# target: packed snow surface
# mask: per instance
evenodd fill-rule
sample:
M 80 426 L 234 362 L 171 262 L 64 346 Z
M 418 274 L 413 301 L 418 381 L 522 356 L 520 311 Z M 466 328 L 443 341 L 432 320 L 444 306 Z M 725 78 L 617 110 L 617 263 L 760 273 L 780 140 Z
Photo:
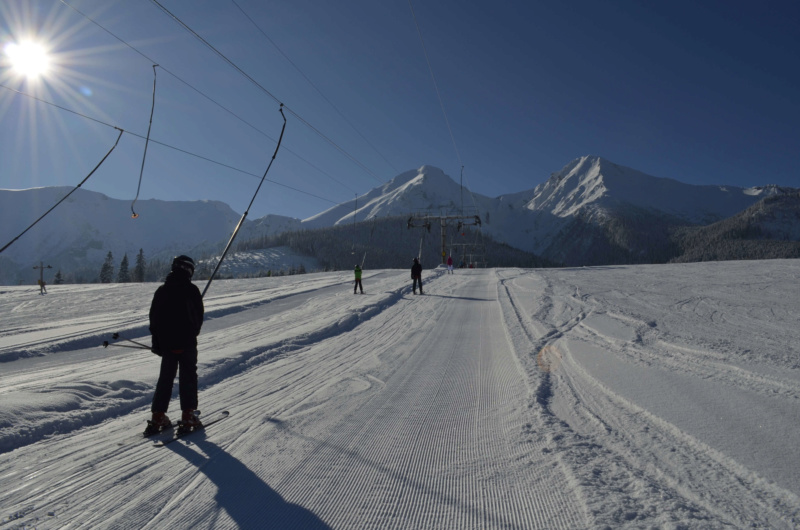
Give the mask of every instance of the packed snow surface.
M 145 425 L 159 366 L 159 358 L 112 334 L 148 344 L 147 313 L 156 284 L 50 286 L 46 296 L 29 287 L 0 288 L 0 529 L 13 528 L 711 528 L 797 528 L 800 524 L 800 391 L 798 262 L 789 260 L 543 270 L 499 269 L 424 272 L 425 296 L 413 295 L 407 270 L 364 271 L 365 295 L 353 295 L 351 272 L 213 282 L 205 298 L 206 318 L 200 338 L 200 408 L 208 415 L 228 409 L 229 418 L 163 448 L 137 436 Z M 179 416 L 174 398 L 170 415 Z

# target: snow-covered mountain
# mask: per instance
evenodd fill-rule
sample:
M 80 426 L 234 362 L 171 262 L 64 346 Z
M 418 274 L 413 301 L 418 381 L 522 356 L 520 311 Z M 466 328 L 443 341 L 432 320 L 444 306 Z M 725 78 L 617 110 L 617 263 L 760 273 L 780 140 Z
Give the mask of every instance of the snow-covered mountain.
M 39 274 L 31 268 L 42 261 L 64 271 L 92 267 L 97 269 L 110 250 L 118 263 L 126 252 L 131 263 L 140 249 L 144 250 L 146 258 L 167 257 L 180 253 L 195 255 L 216 251 L 230 236 L 240 217 L 225 203 L 218 201 L 176 201 L 142 200 L 134 205 L 138 218 L 132 218 L 130 202 L 112 198 L 100 193 L 79 189 L 0 254 L 0 283 L 15 283 L 20 280 L 28 283 Z M 68 187 L 48 187 L 23 190 L 0 190 L 0 245 L 10 242 L 74 188 Z M 244 231 L 252 233 L 284 229 L 291 225 L 274 215 L 255 222 L 248 222 Z
M 380 217 L 403 216 L 416 212 L 426 211 L 457 210 L 460 206 L 461 187 L 440 169 L 432 166 L 422 166 L 417 170 L 407 171 L 397 176 L 382 186 L 373 189 L 365 195 L 338 205 L 302 221 L 303 228 L 317 228 L 334 226 L 345 223 L 354 223 L 354 218 L 358 222 Z M 465 201 L 469 199 L 468 206 L 472 207 L 469 191 L 465 190 Z M 476 198 L 489 199 L 475 194 Z
M 533 190 L 532 197 L 523 207 L 532 217 L 521 221 L 522 230 L 515 226 L 507 243 L 542 255 L 550 259 L 572 265 L 585 264 L 644 262 L 660 261 L 668 257 L 669 233 L 674 226 L 709 224 L 732 216 L 766 197 L 792 191 L 774 186 L 747 188 L 728 186 L 691 185 L 671 179 L 654 177 L 633 169 L 618 165 L 596 156 L 585 156 L 573 161 Z M 496 238 L 503 240 L 501 234 L 493 233 Z
M 596 253 L 611 240 L 621 237 L 620 246 L 625 247 L 626 240 L 648 238 L 647 230 L 652 227 L 662 232 L 665 225 L 699 225 L 712 223 L 736 214 L 765 197 L 788 191 L 772 186 L 746 189 L 728 186 L 696 186 L 671 179 L 654 177 L 633 169 L 618 165 L 596 156 L 584 156 L 573 161 L 534 189 L 492 198 L 465 190 L 438 168 L 427 166 L 404 173 L 361 197 L 336 206 L 303 221 L 303 227 L 312 228 L 350 223 L 374 218 L 423 212 L 452 214 L 460 211 L 463 197 L 464 212 L 476 212 L 481 218 L 483 231 L 500 242 L 562 262 L 583 262 L 589 253 Z M 620 233 L 621 226 L 634 225 L 637 234 Z M 627 251 L 638 252 L 635 243 Z
M 529 210 L 549 212 L 559 217 L 573 217 L 584 211 L 590 211 L 598 217 L 609 214 L 616 209 L 627 206 L 653 211 L 658 211 L 695 224 L 708 224 L 733 215 L 748 207 L 764 196 L 777 192 L 778 188 L 766 187 L 746 189 L 728 186 L 702 186 L 687 184 L 671 179 L 654 177 L 633 169 L 618 165 L 596 156 L 586 156 L 575 160 L 556 173 L 546 182 L 536 187 L 532 198 L 525 207 Z
M 695 186 L 670 179 L 654 177 L 595 156 L 584 156 L 571 162 L 535 188 L 492 198 L 464 189 L 440 169 L 428 165 L 402 174 L 362 195 L 304 220 L 272 215 L 245 222 L 236 240 L 240 242 L 293 230 L 321 228 L 394 216 L 408 216 L 417 213 L 479 215 L 483 232 L 499 242 L 565 264 L 586 264 L 667 261 L 668 234 L 675 225 L 705 225 L 733 216 L 765 197 L 793 192 L 772 185 L 747 189 L 728 186 Z M 79 188 L 71 197 L 0 255 L 0 283 L 35 282 L 36 272 L 31 268 L 42 260 L 62 269 L 98 268 L 110 250 L 118 261 L 125 252 L 131 261 L 141 247 L 149 258 L 185 253 L 195 256 L 214 253 L 225 245 L 240 216 L 225 204 L 217 201 L 138 201 L 136 208 L 139 218 L 131 219 L 130 203 Z M 72 189 L 56 187 L 24 190 L 0 190 L 0 245 L 11 240 Z

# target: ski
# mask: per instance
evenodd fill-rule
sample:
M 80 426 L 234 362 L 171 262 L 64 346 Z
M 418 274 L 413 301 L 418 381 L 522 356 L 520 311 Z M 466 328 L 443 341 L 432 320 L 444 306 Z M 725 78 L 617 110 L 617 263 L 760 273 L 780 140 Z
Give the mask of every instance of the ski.
M 165 436 L 172 435 L 172 430 L 178 426 L 178 422 L 173 422 L 169 425 L 159 430 L 151 430 L 151 423 L 148 419 L 148 425 L 144 432 L 140 432 L 133 436 L 118 442 L 118 446 L 123 446 L 138 442 L 139 441 L 157 439 L 161 435 Z
M 229 416 L 229 411 L 220 411 L 222 412 L 213 413 L 206 419 L 202 421 L 203 426 L 194 430 L 181 431 L 180 427 L 175 430 L 172 437 L 158 441 L 153 444 L 154 447 L 163 447 L 175 441 L 200 431 L 206 430 L 209 426 L 222 420 Z

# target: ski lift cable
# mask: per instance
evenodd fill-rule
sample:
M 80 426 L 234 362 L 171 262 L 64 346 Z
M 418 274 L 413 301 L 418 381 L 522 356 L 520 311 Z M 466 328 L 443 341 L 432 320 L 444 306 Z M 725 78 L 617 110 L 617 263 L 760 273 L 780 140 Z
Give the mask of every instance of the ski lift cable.
M 0 83 L 0 87 L 25 97 L 35 100 L 39 102 L 92 121 L 110 128 L 122 130 L 121 128 L 70 109 L 9 87 Z M 258 175 L 209 158 L 159 141 L 151 138 L 150 142 L 182 153 L 231 170 L 257 178 L 261 177 Z M 338 202 L 270 179 L 265 180 L 277 185 L 332 204 L 339 204 Z M 145 140 L 145 136 L 128 131 L 124 131 L 130 135 Z M 287 151 L 291 152 L 288 148 Z
M 286 111 L 292 115 L 345 156 L 361 168 L 380 183 L 383 184 L 382 180 L 366 166 L 296 112 L 283 103 L 273 94 L 243 70 L 224 54 L 218 50 L 190 27 L 178 17 L 165 8 L 158 0 L 151 0 L 158 8 L 191 34 L 213 52 L 268 96 L 276 102 L 284 106 Z
M 0 83 L 0 87 L 17 94 L 26 97 L 76 115 L 83 118 L 90 120 L 110 128 L 119 129 L 119 127 L 73 110 L 48 101 L 27 93 L 23 92 Z M 126 131 L 131 135 L 143 138 L 143 137 L 131 132 Z
M 162 65 L 158 65 L 160 69 L 218 107 L 254 130 L 274 142 L 278 142 L 273 137 L 212 98 Z M 108 34 L 147 60 L 151 63 L 157 63 L 138 49 L 115 34 L 84 13 L 72 6 L 64 0 L 60 0 L 61 3 L 70 8 L 88 20 Z M 287 147 L 284 149 L 311 167 L 335 182 L 353 192 L 354 190 L 334 177 L 324 170 L 320 168 Z M 339 204 L 332 201 L 327 201 L 335 204 Z M 259 175 L 252 175 L 257 178 Z M 281 184 L 276 182 L 272 183 Z
M 463 166 L 462 160 L 456 142 L 444 105 L 441 95 L 429 57 L 420 28 L 411 0 L 409 0 L 409 5 L 412 15 L 419 37 L 420 41 L 437 96 L 453 145 L 459 164 Z
M 359 136 L 368 145 L 380 156 L 395 173 L 401 173 L 392 164 L 358 129 L 321 90 L 299 67 L 267 34 L 247 13 L 235 0 L 230 0 L 252 24 L 270 43 L 298 72 L 308 83 L 339 115 Z
M 138 199 L 140 192 L 147 150 L 149 142 L 155 104 L 156 86 L 156 79 L 157 77 L 156 72 L 157 64 L 153 64 L 153 72 L 154 76 L 153 83 L 153 89 L 151 110 L 147 134 L 142 161 L 136 195 L 131 205 L 132 218 L 135 219 L 140 216 L 134 211 L 134 206 Z
M 256 190 L 253 195 L 249 204 L 239 221 L 233 232 L 202 293 L 200 297 L 204 297 L 206 293 L 228 252 L 233 242 L 248 214 L 254 202 L 256 197 L 259 192 L 274 161 L 280 148 L 286 127 L 286 118 L 283 109 L 284 106 L 281 102 L 279 111 L 283 119 L 283 123 L 277 145 L 272 157 Z
M 358 211 L 357 204 L 358 196 L 356 193 L 355 198 L 354 210 L 353 219 L 354 219 L 353 224 L 353 240 L 352 251 L 353 255 L 355 253 L 356 235 L 356 229 L 357 209 Z
M 430 60 L 421 30 L 411 0 L 408 0 L 410 8 L 424 54 L 437 96 L 451 139 L 461 169 L 463 182 L 463 172 L 464 166 L 455 138 L 451 125 L 449 121 L 434 72 Z M 477 204 L 474 195 L 470 189 L 470 195 L 476 211 L 478 211 Z M 462 201 L 462 210 L 463 208 L 463 199 Z
M 112 147 L 88 175 L 72 190 L 48 210 L 16 237 L 0 249 L 0 254 L 5 250 L 58 206 L 87 181 L 103 163 L 117 146 L 124 131 L 122 129 L 115 127 L 115 129 L 119 130 L 119 134 L 114 145 Z

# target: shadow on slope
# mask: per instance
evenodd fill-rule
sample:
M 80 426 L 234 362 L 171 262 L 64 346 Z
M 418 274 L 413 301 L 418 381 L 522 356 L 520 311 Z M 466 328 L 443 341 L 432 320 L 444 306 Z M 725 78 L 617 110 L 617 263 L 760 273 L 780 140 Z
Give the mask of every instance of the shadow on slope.
M 202 452 L 196 451 L 189 446 L 179 443 L 170 444 L 166 447 L 196 466 L 216 487 L 217 492 L 214 498 L 218 507 L 224 510 L 240 528 L 287 529 L 329 529 L 330 527 L 311 511 L 299 505 L 288 502 L 263 480 L 243 463 L 215 444 L 206 439 L 203 431 L 192 435 L 192 441 Z

